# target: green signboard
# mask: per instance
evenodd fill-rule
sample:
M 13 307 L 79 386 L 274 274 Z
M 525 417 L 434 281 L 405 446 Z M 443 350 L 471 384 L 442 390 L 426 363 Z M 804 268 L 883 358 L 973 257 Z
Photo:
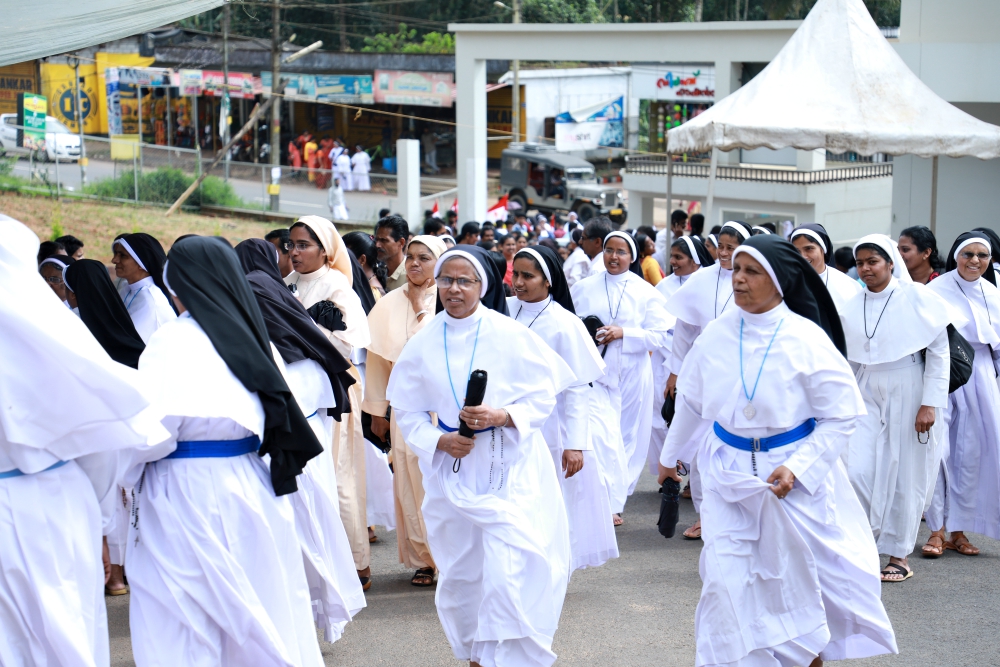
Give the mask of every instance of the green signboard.
M 23 127 L 23 131 L 18 131 L 19 146 L 32 150 L 45 150 L 45 144 L 47 108 L 47 100 L 45 96 L 29 93 L 18 93 L 18 113 L 17 124 Z

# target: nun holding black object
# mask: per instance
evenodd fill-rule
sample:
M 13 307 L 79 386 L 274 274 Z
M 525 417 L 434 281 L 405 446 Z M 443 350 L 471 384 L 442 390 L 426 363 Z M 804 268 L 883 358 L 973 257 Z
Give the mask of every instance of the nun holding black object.
M 847 343 L 847 357 L 855 371 L 867 413 L 852 436 L 847 458 L 849 476 L 868 518 L 880 553 L 891 557 L 881 576 L 884 582 L 900 582 L 914 575 L 906 557 L 914 550 L 923 512 L 928 508 L 943 451 L 944 410 L 948 405 L 950 359 L 947 324 L 964 325 L 965 318 L 929 287 L 912 281 L 897 248 L 897 244 L 885 235 L 875 234 L 864 237 L 853 247 L 859 276 L 867 287 L 839 309 Z
M 704 549 L 701 556 L 702 594 L 694 620 L 698 666 L 795 665 L 817 667 L 825 660 L 841 660 L 897 652 L 894 634 L 880 599 L 879 558 L 866 518 L 840 458 L 864 406 L 851 369 L 844 357 L 844 337 L 833 301 L 818 275 L 790 243 L 775 235 L 760 235 L 747 240 L 733 252 L 734 306 L 706 326 L 686 357 L 677 382 L 676 412 L 662 453 L 660 481 L 676 477 L 675 461 L 698 459 L 701 475 Z M 706 419 L 714 424 L 706 439 L 692 440 Z
M 501 273 L 485 249 L 464 244 L 442 254 L 434 268 L 442 310 L 406 343 L 392 370 L 386 394 L 406 442 L 418 456 L 425 493 L 422 507 L 428 540 L 439 574 L 435 600 L 440 620 L 456 658 L 486 667 L 548 667 L 557 659 L 550 646 L 558 624 L 570 571 L 571 554 L 566 512 L 555 469 L 542 432 L 557 403 L 557 396 L 577 381 L 570 369 L 532 330 L 508 317 Z M 488 374 L 483 402 L 477 406 L 464 405 L 469 378 L 478 369 Z M 461 421 L 475 431 L 472 439 L 459 434 Z M 500 347 L 510 354 L 495 354 Z
M 262 314 L 269 338 L 279 353 L 284 378 L 319 442 L 328 450 L 331 446 L 334 420 L 340 421 L 347 400 L 347 390 L 355 381 L 348 371 L 350 366 L 283 283 L 278 266 L 277 248 L 264 239 L 247 239 L 236 246 L 236 251 Z M 341 637 L 344 627 L 366 604 L 361 584 L 354 571 L 351 547 L 339 515 L 336 474 L 332 455 L 325 453 L 310 460 L 303 473 L 297 478 L 298 492 L 290 495 L 316 622 L 324 631 L 326 641 L 335 642 Z
M 619 555 L 606 479 L 601 470 L 590 429 L 592 384 L 604 375 L 606 367 L 582 321 L 577 317 L 559 256 L 545 245 L 521 249 L 513 258 L 512 286 L 516 296 L 506 299 L 511 316 L 538 334 L 573 371 L 578 380 L 558 395 L 556 408 L 543 427 L 543 435 L 553 457 L 567 510 L 572 550 L 572 570 L 598 566 Z M 596 414 L 599 419 L 607 419 L 610 410 Z
M 926 515 L 928 527 L 933 531 L 921 553 L 926 557 L 938 557 L 948 548 L 964 555 L 977 555 L 979 551 L 964 534 L 967 530 L 1000 540 L 1000 391 L 997 386 L 997 377 L 1000 366 L 1000 292 L 995 285 L 995 277 L 991 257 L 997 253 L 988 235 L 979 230 L 959 235 L 947 259 L 948 272 L 928 284 L 928 288 L 942 297 L 966 316 L 968 322 L 958 330 L 974 349 L 972 379 L 950 394 L 945 415 L 949 436 L 948 449 L 940 464 L 934 495 Z M 944 534 L 947 527 L 951 532 L 947 540 Z
M 675 322 L 666 309 L 666 301 L 658 291 L 638 274 L 630 271 L 630 264 L 638 264 L 638 254 L 633 239 L 625 233 L 616 231 L 607 235 L 604 241 L 603 257 L 606 270 L 588 277 L 574 285 L 571 291 L 578 317 L 595 316 L 605 325 L 596 334 L 608 372 L 597 382 L 603 385 L 610 397 L 621 431 L 625 469 L 618 473 L 616 461 L 600 461 L 607 473 L 615 478 L 610 488 L 612 512 L 622 513 L 628 495 L 632 493 L 646 462 L 652 424 L 653 378 L 650 353 L 667 345 L 667 333 Z M 615 517 L 616 523 L 621 524 L 621 517 Z
M 126 564 L 131 588 L 130 623 L 136 665 L 322 665 L 293 507 L 287 495 L 296 491 L 296 476 L 323 450 L 279 371 L 265 324 L 234 250 L 216 238 L 191 237 L 174 244 L 164 275 L 182 315 L 151 337 L 138 368 L 171 436 L 150 463 L 135 471 L 135 498 Z

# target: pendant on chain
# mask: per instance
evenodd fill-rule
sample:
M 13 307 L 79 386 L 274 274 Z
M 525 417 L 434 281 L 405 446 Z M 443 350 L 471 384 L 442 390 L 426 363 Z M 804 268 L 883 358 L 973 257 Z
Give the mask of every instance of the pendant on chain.
M 748 402 L 747 406 L 743 409 L 743 413 L 748 420 L 753 419 L 756 414 L 756 410 L 752 404 Z
M 866 341 L 866 342 L 864 345 L 865 352 L 866 351 L 870 351 L 870 346 L 871 348 L 870 341 Z

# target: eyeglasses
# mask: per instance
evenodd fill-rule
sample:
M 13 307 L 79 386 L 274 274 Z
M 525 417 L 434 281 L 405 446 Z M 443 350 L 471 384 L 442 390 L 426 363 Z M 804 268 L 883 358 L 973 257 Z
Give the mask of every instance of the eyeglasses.
M 52 285 L 59 285 L 63 284 L 62 278 L 58 276 L 50 276 L 44 278 L 46 282 Z
M 453 285 L 457 284 L 459 288 L 465 290 L 470 288 L 477 283 L 482 282 L 477 279 L 459 278 L 455 278 L 444 276 L 442 276 L 437 279 L 441 286 L 447 289 Z
M 607 246 L 603 251 L 605 255 L 612 256 L 616 256 L 624 258 L 631 256 L 629 250 L 620 249 L 616 250 Z
M 976 258 L 984 262 L 988 260 L 991 256 L 990 254 L 986 253 L 963 252 L 959 254 L 961 258 L 967 261 L 971 261 L 972 259 Z
M 303 252 L 308 250 L 311 248 L 318 248 L 319 245 L 302 242 L 296 243 L 289 243 L 286 248 L 290 251 L 293 249 Z

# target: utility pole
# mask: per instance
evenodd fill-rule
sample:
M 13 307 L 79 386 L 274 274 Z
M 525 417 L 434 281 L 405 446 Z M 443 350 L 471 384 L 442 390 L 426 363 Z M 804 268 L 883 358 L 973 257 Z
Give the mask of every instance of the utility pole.
M 340 51 L 344 52 L 348 51 L 348 43 L 346 31 L 346 26 L 344 8 L 338 9 L 339 21 Z M 343 4 L 344 0 L 339 0 L 339 4 Z
M 80 140 L 80 155 L 78 160 L 81 176 L 81 189 L 87 185 L 86 169 L 88 162 L 84 137 L 84 118 L 82 106 L 82 98 L 80 86 L 80 59 L 74 56 L 75 66 L 76 90 L 76 118 L 78 125 L 78 132 Z
M 230 135 L 231 111 L 231 105 L 229 83 L 229 44 L 228 44 L 230 24 L 230 3 L 227 2 L 223 8 L 223 73 L 224 77 L 223 86 L 223 112 L 224 116 L 223 143 L 224 146 L 229 143 Z M 230 162 L 230 151 L 226 151 L 225 159 L 225 180 L 229 180 Z
M 521 141 L 520 107 L 521 109 L 519 78 L 519 59 L 514 59 L 512 64 L 513 74 L 513 88 L 512 92 L 513 112 L 512 123 L 513 137 L 513 141 Z M 521 24 L 520 4 L 520 0 L 513 0 L 513 24 Z
M 280 29 L 280 9 L 279 0 L 272 0 L 272 21 L 273 25 L 272 46 L 272 78 L 271 95 L 274 99 L 271 106 L 271 133 L 270 162 L 272 166 L 271 183 L 269 188 L 270 202 L 270 211 L 280 211 L 280 190 L 279 179 L 275 179 L 276 175 L 280 174 L 280 123 L 281 99 L 277 97 L 277 93 L 283 88 L 280 84 L 280 48 L 281 44 Z

